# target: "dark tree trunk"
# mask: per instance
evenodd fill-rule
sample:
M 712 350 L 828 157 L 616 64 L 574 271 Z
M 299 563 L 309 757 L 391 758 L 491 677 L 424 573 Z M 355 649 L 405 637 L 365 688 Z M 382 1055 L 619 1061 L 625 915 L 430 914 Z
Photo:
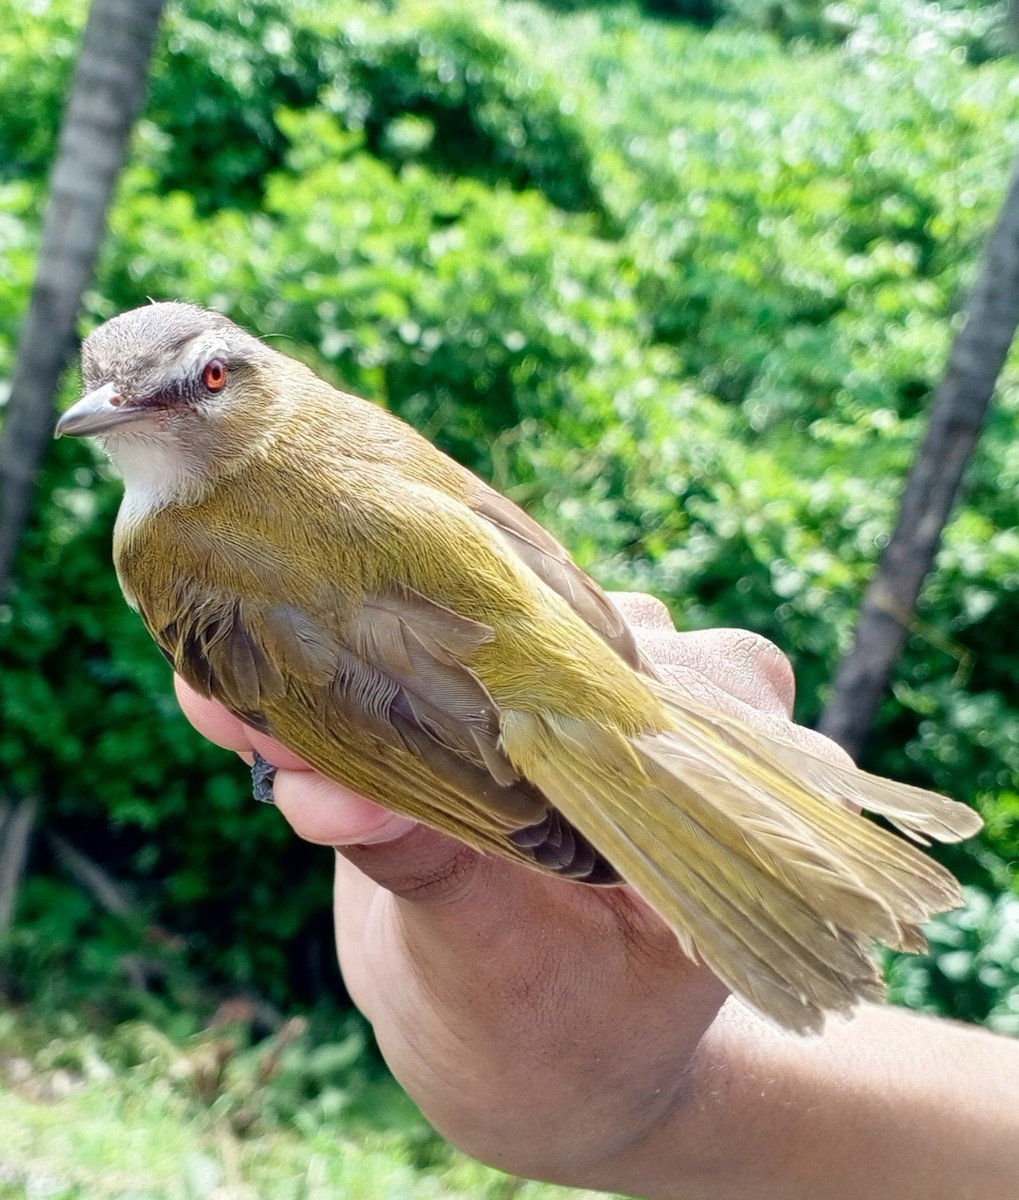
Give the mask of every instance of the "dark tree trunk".
M 53 402 L 60 373 L 74 349 L 74 327 L 82 296 L 91 279 L 103 234 L 107 209 L 125 154 L 134 118 L 141 104 L 164 0 L 92 0 L 63 123 L 50 186 L 50 198 L 29 306 L 21 332 L 18 355 L 0 437 L 0 598 L 7 591 L 14 554 L 30 512 L 35 478 L 51 434 Z
M 996 226 L 990 236 L 965 315 L 965 322 L 954 342 L 944 380 L 935 394 L 925 435 L 906 484 L 895 529 L 865 595 L 852 648 L 837 672 L 832 696 L 818 727 L 855 757 L 860 753 L 910 626 L 919 590 L 932 564 L 958 488 L 977 441 L 995 385 L 1019 321 L 1019 163 L 1017 159 Z
M 0 936 L 7 933 L 13 921 L 19 885 L 26 868 L 39 806 L 36 797 L 25 797 L 16 805 L 0 798 Z

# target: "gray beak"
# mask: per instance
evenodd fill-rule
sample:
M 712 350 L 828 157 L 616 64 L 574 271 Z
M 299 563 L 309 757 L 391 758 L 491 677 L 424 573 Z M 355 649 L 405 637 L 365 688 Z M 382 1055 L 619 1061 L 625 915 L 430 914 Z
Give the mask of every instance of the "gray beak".
M 151 415 L 144 407 L 123 402 L 114 384 L 108 383 L 80 397 L 62 416 L 57 423 L 54 436 L 93 436 Z

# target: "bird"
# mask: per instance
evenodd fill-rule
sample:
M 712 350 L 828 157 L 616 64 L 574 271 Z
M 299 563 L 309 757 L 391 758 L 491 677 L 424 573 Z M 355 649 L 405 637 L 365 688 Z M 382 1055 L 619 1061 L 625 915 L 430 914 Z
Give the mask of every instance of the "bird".
M 542 526 L 383 407 L 341 391 L 219 313 L 175 300 L 127 310 L 91 331 L 81 348 L 83 394 L 59 419 L 55 435 L 94 436 L 122 475 L 125 490 L 114 529 L 114 561 L 122 591 L 177 674 L 255 729 L 271 735 L 321 774 L 477 849 L 586 885 L 630 885 L 673 931 L 684 953 L 707 966 L 743 1002 L 779 1027 L 804 1035 L 884 994 L 874 943 L 917 953 L 925 948 L 922 922 L 963 902 L 958 881 L 918 846 L 960 840 L 978 831 L 981 818 L 964 804 L 830 760 L 715 709 L 659 675 L 606 595 Z M 864 817 L 858 807 L 880 815 L 907 838 Z

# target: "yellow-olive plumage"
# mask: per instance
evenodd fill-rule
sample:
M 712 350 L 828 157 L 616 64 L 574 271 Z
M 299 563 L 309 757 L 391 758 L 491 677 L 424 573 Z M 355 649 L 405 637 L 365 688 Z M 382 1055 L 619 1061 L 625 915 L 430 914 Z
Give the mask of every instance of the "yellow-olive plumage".
M 825 1014 L 881 994 L 871 942 L 922 949 L 918 923 L 961 900 L 955 880 L 911 845 L 846 809 L 843 800 L 877 811 L 917 839 L 957 840 L 980 827 L 973 811 L 938 796 L 828 762 L 713 711 L 658 679 L 607 599 L 553 539 L 523 513 L 387 412 L 337 390 L 222 317 L 184 304 L 156 304 L 121 315 L 92 334 L 83 347 L 84 396 L 62 419 L 57 432 L 100 436 L 127 484 L 115 536 L 115 560 L 123 589 L 176 671 L 254 726 L 271 733 L 321 772 L 476 847 L 585 881 L 631 883 L 673 928 L 687 953 L 698 955 L 747 1002 L 786 1028 L 814 1030 Z

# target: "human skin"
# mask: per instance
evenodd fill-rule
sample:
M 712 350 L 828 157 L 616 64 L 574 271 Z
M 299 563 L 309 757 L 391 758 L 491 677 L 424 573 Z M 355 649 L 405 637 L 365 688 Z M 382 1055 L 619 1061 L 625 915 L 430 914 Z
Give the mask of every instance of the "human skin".
M 830 1021 L 821 1036 L 802 1038 L 779 1031 L 736 1002 L 709 972 L 684 957 L 669 930 L 629 889 L 575 885 L 474 851 L 384 810 L 311 772 L 299 759 L 177 682 L 184 713 L 206 737 L 247 757 L 254 749 L 281 768 L 274 787 L 278 808 L 302 838 L 336 848 L 335 918 L 340 962 L 351 997 L 369 1019 L 391 1070 L 441 1133 L 471 1155 L 518 1175 L 666 1200 L 1007 1200 L 1019 1189 L 1019 1043 L 960 1025 L 889 1008 L 864 1006 L 851 1021 Z M 614 596 L 646 652 L 669 677 L 706 701 L 835 758 L 841 750 L 790 721 L 794 684 L 788 662 L 772 644 L 740 630 L 676 635 L 664 608 L 647 596 Z

